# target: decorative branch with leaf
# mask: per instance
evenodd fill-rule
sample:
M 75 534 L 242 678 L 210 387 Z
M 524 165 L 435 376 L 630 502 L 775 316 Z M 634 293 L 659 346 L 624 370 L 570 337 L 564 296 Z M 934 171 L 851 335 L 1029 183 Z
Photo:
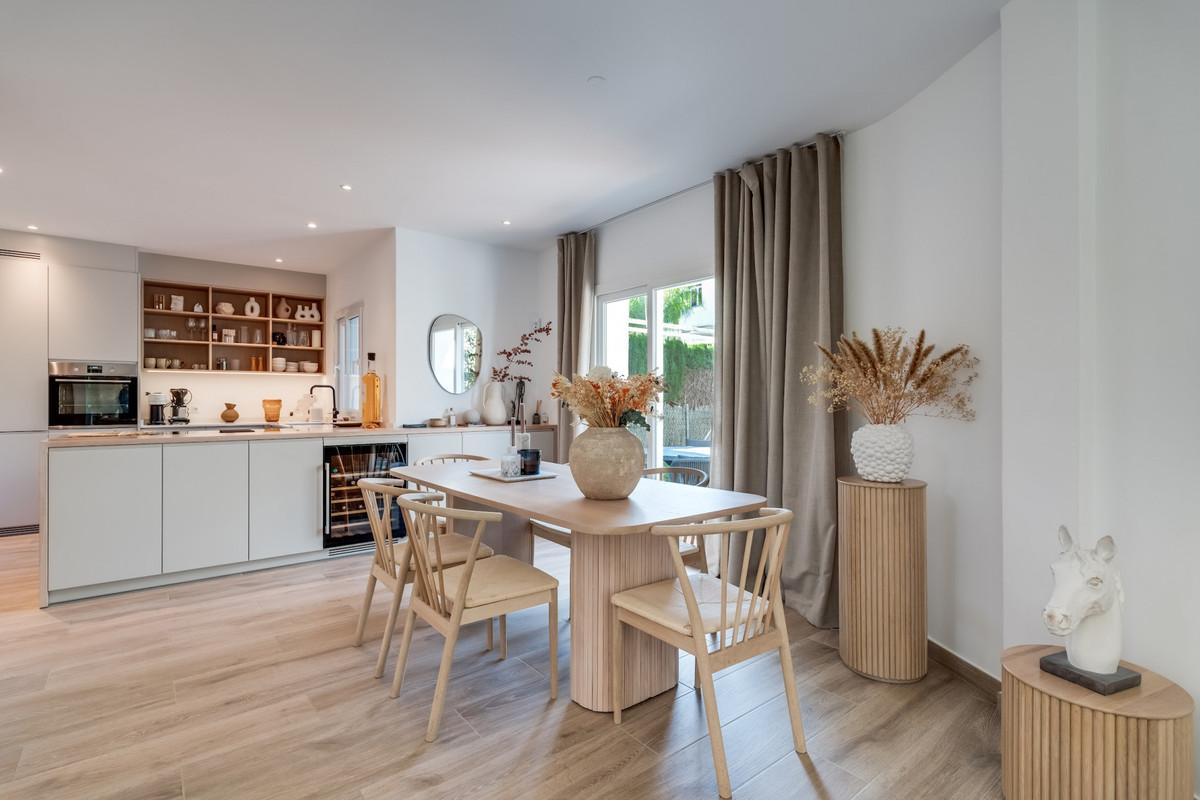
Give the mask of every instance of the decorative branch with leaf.
M 560 374 L 554 377 L 551 388 L 551 397 L 563 400 L 568 407 L 592 427 L 612 428 L 630 426 L 646 427 L 646 414 L 651 413 L 658 398 L 666 388 L 660 375 L 644 373 L 623 377 L 606 367 L 600 366 L 592 369 L 587 376 L 577 375 L 572 380 Z
M 832 351 L 817 343 L 826 363 L 806 367 L 802 374 L 804 381 L 817 386 L 808 401 L 819 406 L 827 403 L 827 411 L 834 412 L 855 403 L 871 424 L 899 424 L 920 409 L 929 409 L 929 415 L 967 420 L 975 419 L 968 388 L 977 376 L 978 359 L 971 355 L 968 345 L 960 344 L 933 358 L 934 345 L 927 343 L 924 329 L 915 338 L 906 340 L 907 332 L 901 328 L 873 329 L 870 343 L 859 338 L 857 332 L 841 337 Z
M 528 333 L 522 334 L 517 345 L 513 348 L 499 350 L 495 354 L 504 358 L 504 362 L 501 366 L 492 368 L 491 379 L 496 382 L 523 381 L 530 382 L 533 378 L 518 371 L 525 367 L 533 368 L 534 364 L 530 357 L 532 353 L 531 344 L 539 343 L 552 333 L 552 322 L 548 322 L 543 325 L 536 327 Z

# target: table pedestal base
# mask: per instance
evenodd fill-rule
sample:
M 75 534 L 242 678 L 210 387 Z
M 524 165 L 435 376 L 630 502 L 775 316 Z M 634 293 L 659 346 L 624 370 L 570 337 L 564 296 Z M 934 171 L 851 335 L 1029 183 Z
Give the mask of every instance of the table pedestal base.
M 619 535 L 596 535 L 572 532 L 572 557 L 573 566 L 571 652 L 571 699 L 583 707 L 599 712 L 613 711 L 611 691 L 611 641 L 612 609 L 610 598 L 614 593 L 675 576 L 667 541 L 649 534 Z M 623 672 L 624 696 L 621 707 L 625 708 L 675 687 L 678 679 L 678 649 L 626 626 L 623 644 Z

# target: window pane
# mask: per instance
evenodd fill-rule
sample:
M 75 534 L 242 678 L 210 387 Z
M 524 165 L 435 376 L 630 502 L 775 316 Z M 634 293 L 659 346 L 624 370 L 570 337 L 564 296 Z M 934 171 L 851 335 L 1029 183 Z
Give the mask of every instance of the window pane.
M 668 388 L 658 427 L 661 440 L 660 454 L 663 465 L 693 467 L 710 472 L 714 385 L 713 369 L 714 321 L 714 279 L 702 281 L 655 291 L 657 360 Z
M 605 340 L 602 347 L 603 364 L 616 372 L 626 375 L 647 372 L 648 346 L 646 331 L 646 295 L 637 296 L 606 302 L 603 307 Z

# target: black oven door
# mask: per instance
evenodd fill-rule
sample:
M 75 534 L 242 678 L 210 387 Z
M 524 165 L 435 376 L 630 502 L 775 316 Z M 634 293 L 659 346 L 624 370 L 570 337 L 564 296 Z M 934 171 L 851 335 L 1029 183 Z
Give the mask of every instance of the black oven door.
M 99 377 L 77 376 L 49 376 L 49 424 L 51 428 L 136 426 L 138 413 L 137 378 L 130 376 Z

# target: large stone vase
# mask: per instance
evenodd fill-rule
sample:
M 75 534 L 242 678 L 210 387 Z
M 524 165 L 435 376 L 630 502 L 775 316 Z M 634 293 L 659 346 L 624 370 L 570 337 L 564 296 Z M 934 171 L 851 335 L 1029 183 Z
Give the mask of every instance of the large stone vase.
M 484 400 L 481 415 L 483 422 L 488 425 L 505 425 L 509 419 L 508 407 L 504 400 L 502 383 L 492 381 L 486 386 L 484 392 Z
M 569 455 L 569 465 L 576 484 L 585 497 L 597 500 L 614 500 L 625 499 L 633 492 L 642 476 L 644 465 L 644 452 L 641 442 L 625 428 L 589 427 L 571 443 Z

